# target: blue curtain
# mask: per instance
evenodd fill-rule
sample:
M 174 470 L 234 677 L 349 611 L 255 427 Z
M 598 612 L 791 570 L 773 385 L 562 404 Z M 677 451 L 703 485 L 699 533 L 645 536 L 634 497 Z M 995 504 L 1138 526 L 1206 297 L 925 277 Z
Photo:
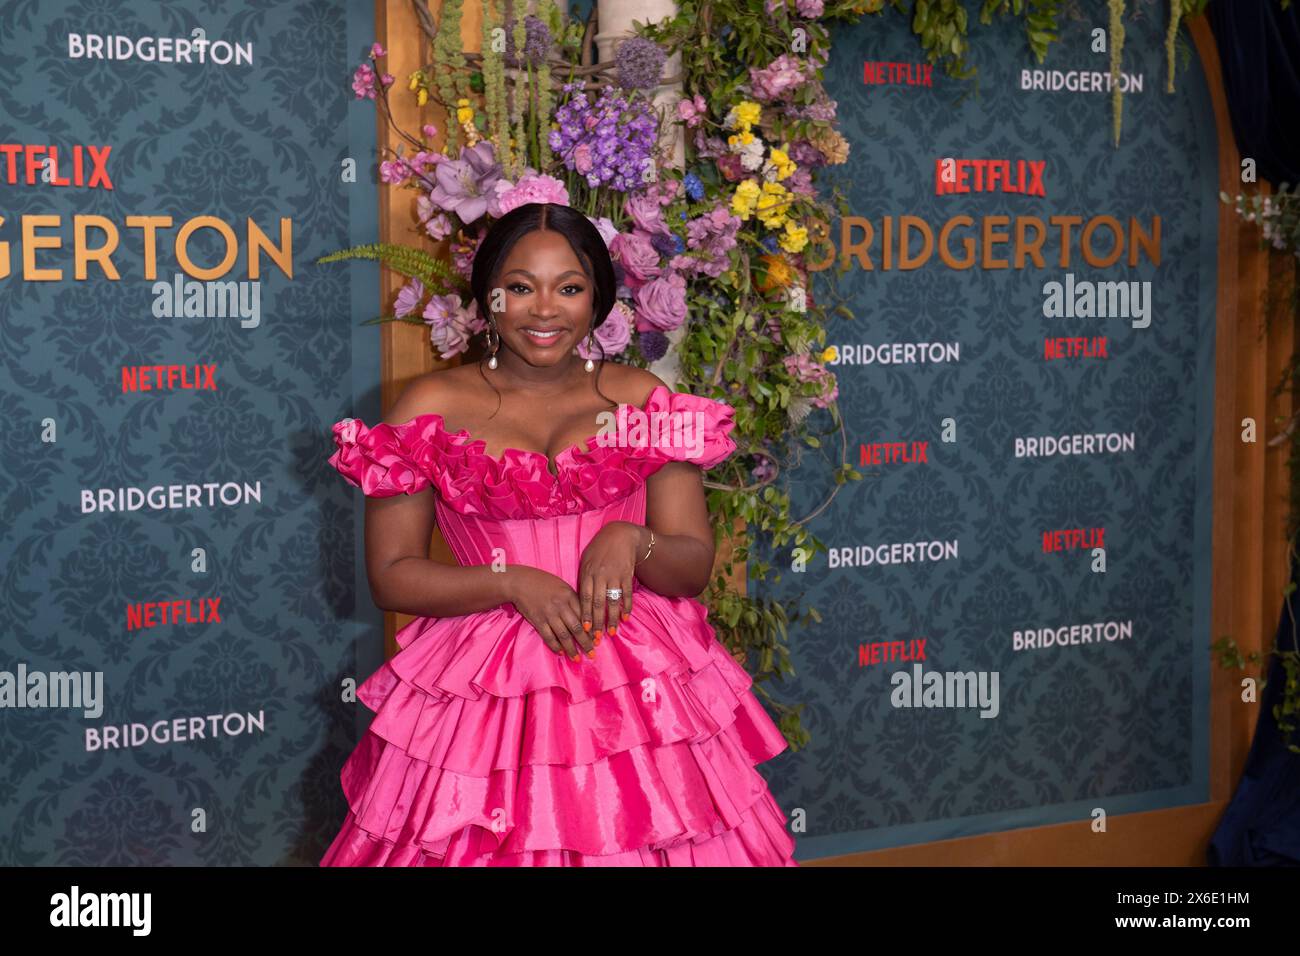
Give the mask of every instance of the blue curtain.
M 1258 176 L 1276 185 L 1300 182 L 1300 0 L 1293 0 L 1289 8 L 1283 11 L 1280 0 L 1213 0 L 1206 10 L 1221 61 L 1229 111 L 1236 142 L 1242 157 L 1256 159 Z

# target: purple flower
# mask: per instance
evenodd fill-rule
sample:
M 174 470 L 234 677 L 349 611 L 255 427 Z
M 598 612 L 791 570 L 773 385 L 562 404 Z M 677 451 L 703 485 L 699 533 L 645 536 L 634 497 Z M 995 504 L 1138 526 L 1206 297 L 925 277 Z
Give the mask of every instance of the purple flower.
M 788 153 L 789 157 L 801 167 L 808 166 L 818 166 L 825 165 L 825 156 L 808 139 L 798 139 L 791 146 Z
M 494 195 L 494 187 L 502 172 L 501 167 L 495 162 L 492 144 L 489 140 L 483 140 L 472 147 L 463 147 L 459 159 L 445 161 L 437 165 L 435 172 L 436 186 L 430 192 L 430 198 L 438 207 L 455 214 L 466 224 L 475 221 L 487 211 L 490 196 Z
M 570 96 L 556 111 L 556 128 L 549 133 L 549 144 L 567 168 L 579 172 L 592 189 L 605 186 L 625 193 L 642 188 L 645 184 L 657 138 L 657 116 L 648 104 L 639 99 L 629 100 L 612 87 L 604 88 L 595 103 L 590 102 L 579 82 L 564 84 L 563 91 Z
M 424 295 L 425 289 L 421 280 L 413 277 L 398 293 L 394 307 L 394 315 L 400 318 L 408 315 L 416 309 Z
M 678 118 L 683 121 L 688 128 L 696 128 L 707 115 L 707 106 L 702 96 L 697 93 L 690 99 L 683 99 L 678 102 L 677 107 Z
M 639 328 L 648 327 L 667 332 L 677 328 L 685 321 L 687 311 L 685 279 L 676 272 L 660 276 L 634 291 Z
M 651 235 L 668 233 L 669 229 L 662 217 L 662 207 L 656 194 L 647 189 L 640 192 L 628 194 L 624 202 L 624 210 L 637 228 Z
M 604 356 L 618 355 L 625 351 L 631 340 L 633 312 L 623 301 L 617 301 L 602 324 L 595 329 L 594 337 L 601 349 L 588 350 L 586 337 L 579 343 L 578 352 L 582 358 L 600 359 Z
M 352 82 L 352 86 L 357 98 L 366 98 L 375 99 L 377 91 L 376 86 L 376 75 L 369 63 L 363 63 L 355 70 Z
M 719 203 L 708 213 L 688 222 L 686 246 L 693 254 L 675 256 L 670 263 L 671 268 L 686 274 L 699 273 L 716 278 L 727 268 L 728 254 L 736 245 L 738 232 L 742 223 L 738 217 L 730 213 L 726 207 Z
M 809 61 L 796 58 L 787 53 L 780 56 L 762 69 L 749 67 L 750 84 L 754 97 L 761 102 L 772 102 L 780 99 L 783 95 L 796 90 L 815 77 Z
M 400 159 L 382 162 L 380 166 L 380 177 L 382 182 L 397 185 L 406 182 L 414 174 L 411 168 L 404 160 Z
M 475 313 L 464 308 L 455 293 L 441 296 L 432 296 L 422 315 L 430 326 L 430 338 L 443 359 L 449 359 L 465 351 L 472 336 L 487 326 Z
M 650 89 L 658 85 L 666 58 L 666 52 L 653 42 L 642 37 L 633 36 L 620 43 L 615 52 L 615 61 L 618 85 L 626 89 Z
M 591 221 L 603 238 L 608 248 L 612 240 L 618 233 L 617 228 L 608 217 L 593 218 L 588 216 L 589 221 Z
M 663 333 L 653 328 L 639 332 L 639 343 L 642 354 L 648 362 L 655 362 L 662 358 L 667 352 L 669 341 Z
M 526 36 L 523 54 L 524 66 L 531 65 L 536 66 L 544 61 L 553 43 L 551 31 L 544 21 L 535 15 L 529 14 L 524 17 Z M 505 36 L 505 48 L 503 59 L 508 67 L 517 67 L 521 65 L 515 53 L 514 34 L 515 22 L 513 16 L 504 24 Z
M 805 18 L 812 19 L 822 16 L 824 9 L 824 0 L 796 0 L 796 8 L 801 16 Z
M 812 405 L 824 409 L 839 396 L 836 376 L 806 353 L 797 354 L 784 357 L 784 364 L 787 371 L 799 382 L 817 386 L 821 391 L 812 399 Z
M 622 266 L 624 275 L 622 281 L 630 288 L 634 289 L 659 276 L 661 272 L 659 254 L 652 246 L 646 233 L 635 232 L 629 233 L 620 233 L 613 238 L 609 245 L 611 256 L 617 264 Z
M 761 457 L 758 465 L 751 469 L 751 474 L 755 481 L 761 482 L 766 481 L 776 474 L 776 468 L 770 459 L 766 457 Z

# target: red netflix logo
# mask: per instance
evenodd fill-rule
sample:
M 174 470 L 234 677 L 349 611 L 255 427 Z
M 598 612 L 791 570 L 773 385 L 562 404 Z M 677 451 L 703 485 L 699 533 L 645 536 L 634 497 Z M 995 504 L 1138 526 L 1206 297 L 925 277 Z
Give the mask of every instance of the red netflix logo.
M 178 365 L 122 366 L 121 381 L 123 393 L 157 390 L 186 390 L 190 389 L 215 390 L 215 364 L 201 365 Z
M 928 463 L 928 441 L 912 441 L 910 442 L 887 442 L 867 444 L 860 444 L 860 465 L 876 465 L 902 463 Z
M 1104 548 L 1105 527 L 1094 527 L 1083 529 L 1067 529 L 1047 531 L 1042 532 L 1042 549 L 1044 553 L 1083 549 Z
M 1011 160 L 997 159 L 965 159 L 944 158 L 936 160 L 935 175 L 935 195 L 978 192 L 990 192 L 1015 193 L 1046 198 L 1043 177 L 1046 161 L 1015 160 L 1014 168 Z
M 906 641 L 874 642 L 858 645 L 858 665 L 861 667 L 896 661 L 926 661 L 926 638 L 919 638 Z
M 4 181 L 11 185 L 17 184 L 21 157 L 25 184 L 36 185 L 38 171 L 48 169 L 51 175 L 41 177 L 42 181 L 54 186 L 84 186 L 91 188 L 114 189 L 107 171 L 107 162 L 112 146 L 72 146 L 71 179 L 59 175 L 59 147 L 33 144 L 0 143 L 0 160 L 3 164 Z M 92 164 L 87 176 L 87 160 Z
M 221 598 L 199 598 L 198 617 L 192 615 L 193 601 L 189 599 L 184 599 L 167 602 L 145 602 L 128 605 L 126 614 L 128 631 L 170 624 L 220 623 L 222 619 L 218 609 Z M 180 618 L 180 611 L 184 611 L 184 619 Z

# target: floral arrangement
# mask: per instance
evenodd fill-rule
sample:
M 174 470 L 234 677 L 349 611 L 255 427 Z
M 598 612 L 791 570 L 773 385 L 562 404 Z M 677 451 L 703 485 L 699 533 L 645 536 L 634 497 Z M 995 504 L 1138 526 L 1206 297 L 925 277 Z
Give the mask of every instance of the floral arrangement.
M 376 258 L 408 278 L 387 314 L 371 322 L 400 321 L 426 326 L 436 354 L 446 361 L 468 353 L 485 329 L 467 289 L 475 251 L 492 220 L 527 202 L 563 203 L 587 214 L 607 243 L 619 283 L 617 304 L 580 355 L 649 367 L 676 389 L 733 402 L 739 453 L 709 473 L 709 507 L 727 558 L 705 597 L 717 635 L 753 673 L 756 691 L 769 699 L 794 750 L 808 742 L 796 708 L 771 700 L 761 682 L 793 672 L 784 641 L 794 620 L 821 621 L 815 608 L 737 593 L 727 583 L 736 563 L 761 582 L 790 557 L 796 566 L 825 548 L 806 528 L 845 482 L 862 477 L 849 463 L 835 377 L 826 366 L 825 326 L 833 313 L 853 316 L 835 297 L 831 256 L 822 254 L 832 220 L 846 205 L 823 173 L 847 160 L 850 146 L 837 130 L 837 109 L 820 82 L 830 51 L 829 25 L 892 9 L 907 16 L 927 59 L 958 79 L 971 76 L 966 5 L 933 0 L 679 0 L 678 14 L 619 42 L 608 62 L 594 62 L 594 15 L 584 25 L 562 16 L 552 0 L 540 0 L 535 13 L 516 18 L 512 0 L 478 0 L 483 5 L 481 54 L 461 50 L 462 0 L 444 0 L 437 22 L 417 3 L 434 62 L 399 85 L 377 43 L 352 76 L 354 96 L 374 101 L 401 142 L 379 165 L 383 183 L 416 192 L 417 228 L 447 251 L 438 257 L 415 245 L 377 244 L 339 251 L 319 261 Z M 834 434 L 839 444 L 828 465 L 835 489 L 807 515 L 795 519 L 782 475 Z M 1029 49 L 1040 63 L 1059 34 L 1057 4 L 1033 0 L 982 0 L 977 16 L 986 25 L 997 15 L 1023 17 Z M 1298 216 L 1288 196 L 1240 212 L 1261 222 L 1267 240 L 1296 248 Z M 388 103 L 400 93 L 440 112 L 446 129 L 427 122 L 417 136 L 397 127 Z M 1202 13 L 1206 0 L 1172 2 L 1166 41 L 1171 92 L 1179 22 Z M 1112 72 L 1121 66 L 1125 2 L 1110 0 Z M 1114 138 L 1118 144 L 1121 101 L 1115 84 Z M 676 142 L 684 147 L 685 165 L 672 163 Z M 673 77 L 663 73 L 673 55 L 682 64 Z
M 774 567 L 750 556 L 750 545 L 802 549 L 805 560 L 824 547 L 804 527 L 830 500 L 799 521 L 791 515 L 789 493 L 777 483 L 784 468 L 821 444 L 810 412 L 823 409 L 840 438 L 840 455 L 830 465 L 837 487 L 860 476 L 847 462 L 847 443 L 836 405 L 837 384 L 825 361 L 825 326 L 834 307 L 812 284 L 812 257 L 835 211 L 817 188 L 819 171 L 846 162 L 850 147 L 836 129 L 836 107 L 820 83 L 830 44 L 822 19 L 857 17 L 863 8 L 817 0 L 683 3 L 678 16 L 618 42 L 610 62 L 592 62 L 593 21 L 572 23 L 548 0 L 522 19 L 488 0 L 484 4 L 482 54 L 459 49 L 461 0 L 446 0 L 438 23 L 426 22 L 435 62 L 400 83 L 385 67 L 386 51 L 376 43 L 351 77 L 354 96 L 375 101 L 402 143 L 382 159 L 379 176 L 389 187 L 416 190 L 417 229 L 448 248 L 443 258 L 412 245 L 378 244 L 340 251 L 322 259 L 376 258 L 408 278 L 383 320 L 427 325 L 433 350 L 445 361 L 467 353 L 486 328 L 467 289 L 474 253 L 492 221 L 525 202 L 563 203 L 584 212 L 606 241 L 619 283 L 617 304 L 579 355 L 649 367 L 678 390 L 735 402 L 737 454 L 709 474 L 709 505 L 731 557 L 705 597 L 720 638 L 742 662 L 755 664 L 755 683 L 792 672 L 784 640 L 797 605 L 735 593 L 726 582 L 737 561 L 762 580 Z M 427 122 L 417 136 L 398 128 L 388 104 L 400 92 L 443 110 L 446 142 L 435 147 L 440 128 Z M 792 746 L 807 744 L 798 711 L 769 699 Z M 671 54 L 681 53 L 682 73 L 663 76 Z M 674 142 L 684 145 L 685 165 L 672 163 Z M 666 105 L 656 105 L 655 92 L 674 90 Z M 710 36 L 712 17 L 728 24 Z

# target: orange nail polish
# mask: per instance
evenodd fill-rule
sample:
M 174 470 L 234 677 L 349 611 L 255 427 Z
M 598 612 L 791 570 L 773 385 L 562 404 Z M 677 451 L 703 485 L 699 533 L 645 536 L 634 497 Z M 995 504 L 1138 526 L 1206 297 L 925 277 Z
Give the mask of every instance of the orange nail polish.
M 590 660 L 595 658 L 595 650 L 594 648 L 586 654 Z
M 621 614 L 621 619 L 624 621 L 628 620 L 630 615 L 628 613 L 624 612 L 622 613 Z
M 582 624 L 584 631 L 590 632 L 592 626 L 591 622 L 587 621 L 583 621 L 583 624 Z
M 617 624 L 610 626 L 609 632 L 612 637 L 616 632 Z
M 603 635 L 597 635 L 592 643 L 597 647 L 602 639 Z

